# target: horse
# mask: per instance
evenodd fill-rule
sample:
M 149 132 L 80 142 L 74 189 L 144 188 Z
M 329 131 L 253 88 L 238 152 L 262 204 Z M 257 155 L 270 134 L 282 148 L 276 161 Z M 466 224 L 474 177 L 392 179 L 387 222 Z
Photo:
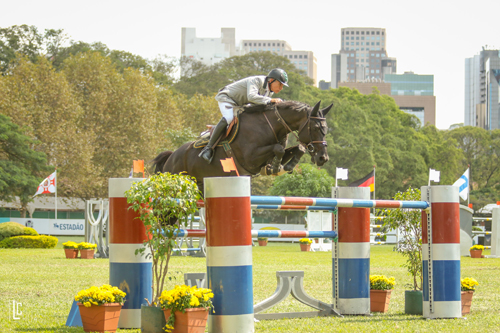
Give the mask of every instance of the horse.
M 275 174 L 281 169 L 285 172 L 291 173 L 306 151 L 311 155 L 311 161 L 320 167 L 328 161 L 327 146 L 325 139 L 328 129 L 325 117 L 334 104 L 320 110 L 320 101 L 313 107 L 297 101 L 285 101 L 277 104 L 245 106 L 238 118 L 239 124 L 231 129 L 225 138 L 231 138 L 229 155 L 234 156 L 234 161 L 240 175 L 256 175 L 263 172 Z M 229 157 L 222 146 L 215 148 L 213 161 L 209 164 L 202 158 L 198 156 L 202 147 L 195 148 L 195 141 L 184 144 L 175 151 L 165 151 L 159 154 L 152 162 L 156 173 L 161 172 L 176 174 L 183 172 L 195 178 L 199 188 L 203 193 L 203 178 L 208 177 L 230 176 L 223 169 L 219 160 Z M 296 138 L 299 143 L 297 146 L 285 149 L 288 134 L 297 130 Z

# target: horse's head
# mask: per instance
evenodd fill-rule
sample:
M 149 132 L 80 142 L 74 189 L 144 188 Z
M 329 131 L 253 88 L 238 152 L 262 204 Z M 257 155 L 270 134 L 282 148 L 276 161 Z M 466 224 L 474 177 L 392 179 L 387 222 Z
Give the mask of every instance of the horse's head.
M 308 152 L 311 156 L 311 162 L 315 163 L 316 165 L 321 166 L 327 162 L 329 158 L 328 156 L 327 149 L 326 136 L 328 129 L 325 116 L 329 112 L 333 105 L 333 104 L 325 108 L 320 110 L 320 101 L 308 113 L 308 120 L 299 131 L 299 140 L 305 145 Z

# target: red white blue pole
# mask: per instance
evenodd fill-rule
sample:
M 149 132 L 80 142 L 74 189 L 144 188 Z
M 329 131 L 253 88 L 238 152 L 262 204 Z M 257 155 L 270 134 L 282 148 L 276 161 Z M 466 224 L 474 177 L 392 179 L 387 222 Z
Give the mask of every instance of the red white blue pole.
M 141 220 L 137 219 L 138 213 L 128 209 L 129 205 L 123 192 L 130 189 L 133 182 L 143 181 L 143 178 L 110 178 L 109 183 L 109 255 L 110 285 L 116 286 L 127 293 L 125 302 L 121 311 L 118 328 L 141 328 L 141 305 L 146 305 L 145 298 L 152 300 L 152 261 L 144 256 L 134 254 L 135 250 L 143 247 L 143 243 L 147 236 L 145 228 Z
M 207 270 L 208 284 L 214 295 L 213 301 L 215 313 L 209 312 L 208 331 L 215 333 L 254 332 L 253 290 L 252 267 L 252 247 L 250 193 L 250 177 L 216 177 L 204 179 L 204 187 L 206 216 Z
M 430 211 L 422 211 L 422 238 L 423 280 L 423 318 L 458 318 L 462 317 L 461 310 L 460 252 L 460 223 L 459 188 L 454 186 L 423 186 L 421 190 L 421 200 L 430 201 Z
M 336 308 L 341 314 L 356 315 L 370 314 L 370 284 L 369 280 L 370 264 L 370 213 L 369 208 L 358 208 L 340 207 L 332 222 L 333 224 L 332 229 L 338 233 L 338 242 L 334 243 L 332 249 L 333 285 L 333 292 L 334 304 Z M 352 199 L 369 199 L 370 192 L 368 187 L 337 187 L 333 189 L 333 196 Z

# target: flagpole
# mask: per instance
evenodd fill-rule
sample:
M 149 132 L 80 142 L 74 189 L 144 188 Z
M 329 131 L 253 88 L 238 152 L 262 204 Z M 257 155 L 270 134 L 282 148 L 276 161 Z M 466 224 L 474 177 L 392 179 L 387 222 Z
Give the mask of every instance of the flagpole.
M 375 189 L 376 175 L 376 167 L 374 164 L 373 169 L 374 183 L 373 200 L 376 200 L 375 196 L 375 192 L 376 188 Z M 373 208 L 373 214 L 375 217 L 375 208 Z
M 57 169 L 56 167 L 55 183 L 55 217 L 57 223 Z
M 469 207 L 470 201 L 470 189 L 471 175 L 470 164 L 468 164 L 468 168 L 469 172 L 467 182 L 468 182 L 467 186 L 468 185 L 467 201 L 468 201 L 467 207 Z

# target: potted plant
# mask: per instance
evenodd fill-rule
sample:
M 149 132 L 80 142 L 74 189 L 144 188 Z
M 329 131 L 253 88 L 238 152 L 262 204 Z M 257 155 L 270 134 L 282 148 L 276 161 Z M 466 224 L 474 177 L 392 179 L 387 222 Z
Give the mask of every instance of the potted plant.
M 370 312 L 382 312 L 384 313 L 388 311 L 389 303 L 391 295 L 392 290 L 395 285 L 395 278 L 393 277 L 388 278 L 383 275 L 370 275 Z
M 154 175 L 143 181 L 134 184 L 131 189 L 125 192 L 130 208 L 139 213 L 139 218 L 144 224 L 148 234 L 143 247 L 135 251 L 137 255 L 151 256 L 152 262 L 152 299 L 147 301 L 147 305 L 141 306 L 141 323 L 142 333 L 154 332 L 164 326 L 165 319 L 159 304 L 159 297 L 164 287 L 172 251 L 176 244 L 176 232 L 182 225 L 186 226 L 188 217 L 197 211 L 197 201 L 201 198 L 201 194 L 196 184 L 195 178 L 182 174 L 163 173 Z
M 267 246 L 268 238 L 264 237 L 258 237 L 258 240 L 259 246 Z
M 201 333 L 205 332 L 205 328 L 208 317 L 208 311 L 213 308 L 212 299 L 214 295 L 210 289 L 200 288 L 196 286 L 190 287 L 185 285 L 177 286 L 173 289 L 168 291 L 163 291 L 159 299 L 162 310 L 163 309 L 166 321 L 165 331 L 179 333 L 187 332 L 194 333 Z
M 411 283 L 407 285 L 411 290 L 405 290 L 405 314 L 423 314 L 423 304 L 422 285 L 423 281 L 422 274 L 422 240 L 421 211 L 416 209 L 403 209 L 384 209 L 382 215 L 386 217 L 383 221 L 383 231 L 399 229 L 400 236 L 396 251 L 403 255 L 407 260 L 402 266 L 406 268 L 412 279 Z M 410 188 L 403 192 L 399 192 L 394 196 L 394 200 L 417 201 L 421 199 L 421 193 L 419 189 Z
M 310 247 L 311 247 L 312 240 L 308 238 L 303 238 L 299 240 L 300 245 L 301 249 L 301 251 L 310 251 Z
M 470 254 L 471 258 L 481 258 L 482 256 L 482 252 L 484 249 L 484 247 L 485 246 L 476 244 L 471 247 L 470 248 Z
M 93 287 L 81 291 L 76 295 L 75 300 L 79 308 L 81 318 L 83 326 L 85 332 L 115 332 L 117 329 L 119 317 L 126 293 L 116 287 L 115 287 L 106 284 L 100 287 L 93 286 Z
M 78 243 L 78 248 L 80 251 L 80 257 L 83 259 L 94 259 L 94 256 L 95 250 L 97 246 L 96 244 L 84 242 L 80 242 L 82 243 Z
M 462 312 L 462 316 L 470 313 L 470 311 L 472 299 L 473 294 L 475 290 L 475 286 L 479 285 L 479 283 L 473 278 L 463 278 L 465 279 L 461 279 L 461 296 Z
M 319 238 L 314 238 L 315 243 L 319 243 Z
M 68 241 L 62 244 L 65 251 L 66 258 L 71 259 L 77 258 L 78 256 L 78 245 L 76 242 L 70 241 Z

